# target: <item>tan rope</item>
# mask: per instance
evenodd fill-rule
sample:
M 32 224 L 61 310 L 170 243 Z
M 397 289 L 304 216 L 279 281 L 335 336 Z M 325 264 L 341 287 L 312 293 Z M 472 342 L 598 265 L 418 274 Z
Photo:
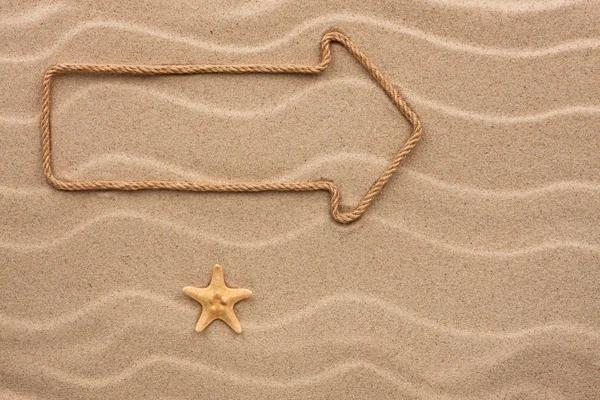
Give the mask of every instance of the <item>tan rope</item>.
M 422 128 L 420 120 L 391 84 L 370 60 L 344 33 L 332 31 L 325 34 L 321 41 L 321 60 L 316 66 L 291 64 L 275 65 L 254 64 L 242 65 L 103 65 L 81 64 L 61 64 L 50 67 L 44 75 L 42 89 L 41 134 L 42 144 L 42 163 L 46 180 L 56 189 L 70 191 L 97 190 L 138 190 L 159 189 L 207 192 L 313 191 L 324 190 L 330 193 L 330 211 L 333 218 L 340 223 L 350 223 L 360 218 L 373 201 L 378 196 L 401 162 L 421 138 Z M 381 87 L 401 113 L 410 123 L 413 129 L 412 134 L 393 159 L 389 166 L 373 184 L 357 206 L 349 211 L 341 211 L 340 206 L 340 193 L 337 185 L 328 180 L 296 182 L 265 182 L 215 183 L 188 181 L 168 181 L 156 180 L 126 181 L 110 180 L 71 181 L 58 178 L 53 174 L 51 148 L 51 91 L 52 79 L 58 75 L 72 72 L 143 75 L 197 74 L 208 73 L 262 73 L 285 74 L 289 73 L 308 74 L 319 74 L 329 66 L 331 59 L 331 42 L 338 42 L 355 58 Z

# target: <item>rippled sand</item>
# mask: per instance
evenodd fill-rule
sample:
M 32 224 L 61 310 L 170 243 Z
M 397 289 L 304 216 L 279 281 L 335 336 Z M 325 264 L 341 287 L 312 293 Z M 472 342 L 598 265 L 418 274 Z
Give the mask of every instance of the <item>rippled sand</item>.
M 594 399 L 600 397 L 600 54 L 600 5 L 584 0 L 469 1 L 427 0 L 365 4 L 360 1 L 236 1 L 228 3 L 149 0 L 106 5 L 83 1 L 41 3 L 24 1 L 0 6 L 0 146 L 3 158 L 0 168 L 0 398 L 252 398 L 259 399 L 408 398 L 438 399 Z M 332 27 L 345 31 L 385 73 L 422 119 L 425 137 L 360 221 L 343 227 L 329 218 L 327 193 L 214 194 L 163 192 L 58 192 L 46 185 L 41 168 L 38 118 L 43 70 L 56 63 L 316 63 L 321 35 Z M 409 127 L 382 92 L 347 53 L 334 44 L 332 67 L 320 76 L 215 75 L 146 78 L 74 75 L 57 79 L 53 102 L 53 136 L 57 175 L 72 179 L 181 179 L 223 181 L 332 179 L 341 184 L 344 206 L 354 206 L 405 140 Z M 182 293 L 183 286 L 206 286 L 213 264 L 222 264 L 228 284 L 252 289 L 254 296 L 235 307 L 244 330 L 239 336 L 218 320 L 200 335 L 193 330 L 201 308 Z

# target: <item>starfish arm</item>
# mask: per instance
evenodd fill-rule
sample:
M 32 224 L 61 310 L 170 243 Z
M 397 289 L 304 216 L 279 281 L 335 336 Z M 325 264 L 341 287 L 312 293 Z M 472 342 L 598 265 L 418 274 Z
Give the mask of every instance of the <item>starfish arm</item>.
M 184 287 L 183 291 L 185 295 L 189 296 L 200 303 L 204 307 L 209 305 L 211 293 L 207 288 Z
M 235 314 L 233 310 L 233 308 L 229 307 L 224 312 L 219 318 L 225 322 L 228 325 L 237 333 L 241 333 L 242 329 L 241 325 Z
M 233 304 L 237 303 L 239 301 L 249 298 L 252 294 L 251 290 L 245 289 L 240 289 L 236 288 L 234 289 L 230 289 L 227 293 L 227 299 Z
M 203 310 L 195 328 L 196 332 L 201 332 L 212 322 L 216 319 L 212 314 L 208 312 L 203 308 Z
M 210 286 L 217 288 L 227 287 L 226 286 L 224 280 L 223 271 L 221 266 L 217 264 L 213 267 L 212 278 L 210 284 Z

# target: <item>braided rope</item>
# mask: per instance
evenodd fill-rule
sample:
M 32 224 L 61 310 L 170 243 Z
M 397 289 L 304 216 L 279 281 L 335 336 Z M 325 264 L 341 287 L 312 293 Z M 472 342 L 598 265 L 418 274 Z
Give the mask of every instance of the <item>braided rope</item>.
M 405 158 L 421 138 L 422 128 L 420 120 L 391 84 L 365 54 L 342 32 L 332 31 L 325 34 L 321 41 L 321 60 L 316 66 L 290 64 L 278 65 L 251 64 L 245 65 L 111 65 L 61 64 L 50 67 L 44 75 L 42 87 L 41 131 L 42 149 L 42 164 L 46 180 L 56 189 L 68 191 L 99 190 L 140 190 L 159 189 L 185 191 L 210 192 L 316 191 L 321 190 L 330 192 L 330 211 L 334 220 L 340 223 L 350 223 L 359 219 L 378 195 Z M 103 180 L 73 181 L 59 179 L 53 174 L 51 151 L 51 88 L 52 80 L 56 75 L 74 72 L 140 75 L 194 74 L 223 73 L 239 74 L 248 73 L 262 73 L 285 74 L 289 73 L 308 74 L 317 74 L 325 70 L 331 63 L 331 42 L 338 42 L 356 59 L 380 86 L 405 118 L 409 121 L 413 129 L 412 134 L 393 159 L 391 163 L 373 184 L 359 203 L 353 210 L 343 212 L 340 208 L 340 193 L 337 185 L 327 180 L 296 182 L 221 183 L 211 183 L 188 181 L 166 181 L 154 180 L 132 181 L 107 181 Z

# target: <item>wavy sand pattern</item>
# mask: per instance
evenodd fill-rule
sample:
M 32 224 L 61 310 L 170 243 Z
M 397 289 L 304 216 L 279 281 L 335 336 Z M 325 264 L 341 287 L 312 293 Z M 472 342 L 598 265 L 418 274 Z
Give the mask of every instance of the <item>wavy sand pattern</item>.
M 276 115 L 285 111 L 299 102 L 310 102 L 315 93 L 344 84 L 357 91 L 374 90 L 373 86 L 367 81 L 350 78 L 338 78 L 317 83 L 289 96 L 278 103 L 273 107 L 257 107 L 251 110 L 240 110 L 217 107 L 168 93 L 129 84 L 114 84 L 90 85 L 68 96 L 54 111 L 54 115 L 66 113 L 81 102 L 98 95 L 102 91 L 110 92 L 128 90 L 131 96 L 148 97 L 153 98 L 157 103 L 166 102 L 185 108 L 193 112 L 204 113 L 223 118 L 250 119 Z M 542 120 L 580 114 L 600 114 L 600 106 L 592 105 L 579 105 L 556 108 L 533 114 L 523 115 L 499 115 L 479 113 L 454 107 L 435 100 L 425 98 L 410 90 L 405 88 L 401 90 L 416 104 L 439 112 L 448 116 L 499 124 L 513 124 L 542 121 Z M 8 115 L 0 116 L 0 122 L 17 125 L 34 125 L 39 123 L 40 114 L 36 113 L 29 116 L 23 117 Z
M 504 13 L 532 13 L 551 10 L 561 9 L 578 5 L 585 4 L 587 0 L 552 0 L 542 1 L 536 0 L 519 2 L 505 1 L 482 2 L 469 0 L 419 0 L 425 3 L 436 6 L 445 6 L 449 8 L 464 8 L 469 10 L 478 9 Z M 252 16 L 257 16 L 271 12 L 282 6 L 293 2 L 293 0 L 282 1 L 266 0 L 251 3 L 243 4 L 227 13 L 233 17 Z
M 0 18 L 0 64 L 3 98 L 0 102 L 0 148 L 6 149 L 0 167 L 0 398 L 255 398 L 592 399 L 600 397 L 600 157 L 600 115 L 598 3 L 584 0 L 517 1 L 425 0 L 389 3 L 239 0 L 225 10 L 210 3 L 148 1 L 146 9 L 131 1 L 109 8 L 90 2 L 56 2 L 7 5 Z M 327 200 L 323 194 L 65 193 L 52 190 L 44 183 L 39 162 L 39 86 L 44 68 L 58 62 L 171 63 L 313 62 L 318 38 L 329 27 L 341 27 L 380 65 L 424 122 L 424 139 L 363 219 L 346 228 L 333 223 L 323 208 Z M 100 177 L 155 177 L 213 181 L 332 179 L 340 182 L 348 205 L 364 192 L 408 132 L 377 87 L 337 48 L 331 71 L 318 79 L 242 77 L 126 79 L 75 77 L 57 84 L 55 101 L 56 155 L 61 176 L 80 179 Z M 217 322 L 199 336 L 193 329 L 199 310 L 180 293 L 184 286 L 205 283 L 214 262 L 224 265 L 229 283 L 250 288 L 256 295 L 235 310 L 245 330 L 239 337 Z
M 518 58 L 533 58 L 557 55 L 567 52 L 581 51 L 598 48 L 600 44 L 600 38 L 584 38 L 557 43 L 553 45 L 536 48 L 516 48 L 484 46 L 463 42 L 440 36 L 400 24 L 366 15 L 356 15 L 348 13 L 331 13 L 304 22 L 295 27 L 288 33 L 279 38 L 250 46 L 221 45 L 129 22 L 109 20 L 100 20 L 84 22 L 68 30 L 55 40 L 54 44 L 27 55 L 4 56 L 0 58 L 1 63 L 28 63 L 44 61 L 58 53 L 76 37 L 85 34 L 89 31 L 106 29 L 120 31 L 124 34 L 144 35 L 152 39 L 159 39 L 196 48 L 205 49 L 215 52 L 239 54 L 256 53 L 271 51 L 288 44 L 300 35 L 306 35 L 308 31 L 323 30 L 332 25 L 337 26 L 348 24 L 362 25 L 364 29 L 369 26 L 375 26 L 393 33 L 407 36 L 443 49 L 459 52 L 472 53 L 473 55 Z

